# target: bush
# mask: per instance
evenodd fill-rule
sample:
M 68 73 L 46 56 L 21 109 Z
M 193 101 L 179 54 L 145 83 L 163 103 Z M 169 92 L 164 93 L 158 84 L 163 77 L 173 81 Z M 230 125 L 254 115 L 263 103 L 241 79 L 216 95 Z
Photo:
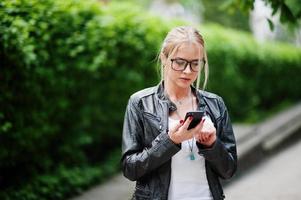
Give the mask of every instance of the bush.
M 176 22 L 169 23 L 145 14 L 141 15 L 139 9 L 127 4 L 113 4 L 105 7 L 96 1 L 67 0 L 63 1 L 55 0 L 5 0 L 0 2 L 0 43 L 1 74 L 0 94 L 0 177 L 1 199 L 15 199 L 21 197 L 25 199 L 63 199 L 73 193 L 79 192 L 94 183 L 115 172 L 118 167 L 118 154 L 114 154 L 113 159 L 107 162 L 106 159 L 112 150 L 120 151 L 121 132 L 125 107 L 130 94 L 137 90 L 155 84 L 158 80 L 155 59 L 162 41 L 167 32 Z M 208 48 L 209 61 L 211 72 L 208 89 L 223 96 L 233 119 L 245 119 L 255 116 L 258 110 L 267 110 L 284 102 L 300 100 L 299 84 L 301 50 L 281 44 L 258 44 L 248 35 L 214 26 L 205 26 L 203 30 Z
M 102 181 L 106 178 L 120 170 L 118 162 L 119 164 L 120 150 L 111 152 L 109 158 L 104 162 L 99 165 L 92 166 L 90 165 L 70 167 L 58 166 L 54 173 L 38 175 L 32 178 L 32 180 L 23 185 L 19 187 L 11 188 L 1 193 L 0 194 L 0 199 L 5 200 L 13 199 L 40 200 L 51 200 L 64 199 L 69 196 L 74 196 L 75 194 L 79 194 L 88 189 L 89 187 Z
M 297 74 L 301 74 L 301 52 L 300 48 L 293 47 L 289 45 L 280 43 L 258 43 L 248 34 L 226 29 L 218 26 L 209 26 L 204 28 L 204 33 L 208 46 L 208 53 L 210 68 L 210 80 L 208 85 L 208 89 L 220 94 L 225 100 L 229 108 L 231 115 L 235 121 L 255 121 L 261 118 L 261 115 L 265 116 L 271 110 L 293 102 L 299 101 L 301 97 L 300 79 Z
M 67 169 L 76 166 L 89 165 L 94 166 L 102 162 L 107 154 L 116 148 L 120 149 L 121 133 L 124 111 L 129 95 L 136 90 L 149 86 L 157 79 L 154 60 L 161 41 L 167 30 L 161 24 L 159 19 L 140 14 L 135 10 L 128 12 L 119 12 L 129 7 L 125 5 L 105 8 L 96 1 L 80 1 L 76 0 L 58 1 L 48 0 L 40 1 L 36 0 L 16 1 L 5 0 L 1 2 L 0 25 L 0 38 L 1 59 L 4 63 L 1 67 L 0 126 L 0 139 L 1 143 L 0 152 L 0 185 L 2 189 L 18 185 L 23 185 L 38 175 L 55 173 L 57 166 L 63 166 Z

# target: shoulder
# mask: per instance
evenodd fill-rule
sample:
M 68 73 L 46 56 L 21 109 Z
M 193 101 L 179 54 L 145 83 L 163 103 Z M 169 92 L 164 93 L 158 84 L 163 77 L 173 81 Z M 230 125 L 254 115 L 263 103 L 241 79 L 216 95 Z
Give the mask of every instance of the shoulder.
M 227 109 L 223 99 L 222 97 L 214 93 L 206 91 L 200 90 L 197 91 L 201 94 L 201 96 L 204 100 L 206 104 L 210 107 L 215 107 L 215 108 L 220 110 L 223 111 L 226 109 Z
M 157 86 L 153 86 L 153 87 L 146 88 L 138 91 L 132 94 L 130 97 L 131 100 L 138 100 L 154 94 L 156 90 Z
M 216 99 L 220 98 L 220 96 L 214 93 L 202 90 L 198 90 L 199 94 L 200 92 L 202 96 L 209 99 Z
M 129 101 L 131 104 L 135 104 L 137 107 L 140 101 L 144 98 L 150 97 L 148 96 L 153 96 L 155 94 L 157 87 L 158 86 L 154 86 L 152 87 L 146 88 L 138 91 L 134 93 L 130 96 Z
M 220 101 L 223 101 L 222 97 L 214 93 L 206 91 L 200 90 L 197 91 L 202 95 L 202 96 L 204 99 L 205 100 L 218 101 L 216 102 Z

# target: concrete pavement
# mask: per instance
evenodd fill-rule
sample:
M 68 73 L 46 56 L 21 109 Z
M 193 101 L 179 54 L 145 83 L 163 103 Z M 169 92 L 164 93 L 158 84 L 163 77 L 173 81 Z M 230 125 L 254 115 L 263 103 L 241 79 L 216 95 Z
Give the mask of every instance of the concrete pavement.
M 292 145 L 283 151 L 269 158 L 254 168 L 245 175 L 231 184 L 225 188 L 226 199 L 233 200 L 297 200 L 301 199 L 301 141 L 299 140 L 297 144 Z
M 124 178 L 122 174 L 118 174 L 112 178 L 107 182 L 98 186 L 95 187 L 86 192 L 82 195 L 72 199 L 73 200 L 125 200 L 130 199 L 132 193 L 134 189 L 134 182 L 132 182 Z

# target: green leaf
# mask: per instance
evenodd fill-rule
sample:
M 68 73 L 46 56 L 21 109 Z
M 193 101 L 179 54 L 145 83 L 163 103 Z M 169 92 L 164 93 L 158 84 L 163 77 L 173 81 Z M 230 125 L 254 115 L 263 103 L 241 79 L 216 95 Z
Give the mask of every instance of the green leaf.
M 281 6 L 281 10 L 280 21 L 283 23 L 289 22 L 294 23 L 296 22 L 296 19 L 289 7 L 284 3 Z
M 274 29 L 274 24 L 271 19 L 267 18 L 267 19 L 269 26 L 270 30 L 273 31 Z

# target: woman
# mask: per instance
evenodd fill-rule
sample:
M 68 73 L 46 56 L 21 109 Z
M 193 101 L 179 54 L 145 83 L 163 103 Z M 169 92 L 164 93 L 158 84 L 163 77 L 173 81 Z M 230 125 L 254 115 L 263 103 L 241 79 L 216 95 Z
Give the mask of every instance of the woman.
M 210 200 L 224 199 L 224 195 L 218 178 L 226 179 L 231 177 L 236 170 L 237 160 L 235 139 L 227 110 L 222 98 L 214 94 L 197 89 L 199 84 L 202 71 L 204 71 L 205 77 L 203 88 L 205 88 L 208 77 L 208 62 L 203 39 L 197 30 L 189 26 L 173 28 L 166 37 L 163 43 L 159 57 L 161 64 L 162 80 L 157 86 L 145 89 L 134 94 L 130 97 L 126 111 L 123 130 L 122 157 L 123 172 L 125 177 L 136 182 L 136 186 L 133 199 L 170 200 L 191 200 L 195 199 Z M 196 127 L 188 130 L 188 126 L 192 120 L 191 117 L 184 121 L 185 116 L 188 111 L 204 111 L 205 115 Z M 192 85 L 196 82 L 196 88 Z

